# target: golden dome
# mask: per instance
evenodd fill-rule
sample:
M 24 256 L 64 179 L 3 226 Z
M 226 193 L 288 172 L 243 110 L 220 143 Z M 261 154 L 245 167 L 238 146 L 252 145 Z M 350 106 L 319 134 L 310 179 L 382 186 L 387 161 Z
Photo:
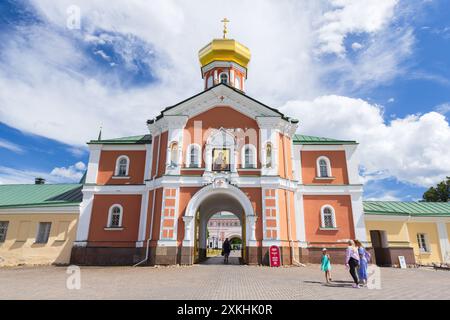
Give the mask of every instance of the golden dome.
M 214 61 L 229 61 L 234 62 L 238 64 L 243 67 L 247 68 L 248 64 L 250 60 L 251 56 L 250 50 L 248 48 L 237 41 L 232 39 L 215 39 L 199 51 L 199 59 L 202 67 L 203 67 Z

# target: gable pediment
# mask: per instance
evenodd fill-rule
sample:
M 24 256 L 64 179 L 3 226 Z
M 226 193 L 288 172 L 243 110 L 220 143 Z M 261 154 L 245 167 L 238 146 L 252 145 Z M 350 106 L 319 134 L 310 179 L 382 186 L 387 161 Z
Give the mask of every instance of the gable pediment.
M 261 103 L 230 87 L 223 84 L 218 85 L 195 96 L 167 109 L 162 112 L 161 116 L 172 115 L 182 115 L 191 118 L 208 110 L 218 106 L 227 106 L 251 118 L 255 119 L 258 117 L 275 117 L 284 118 L 284 115 L 280 112 Z

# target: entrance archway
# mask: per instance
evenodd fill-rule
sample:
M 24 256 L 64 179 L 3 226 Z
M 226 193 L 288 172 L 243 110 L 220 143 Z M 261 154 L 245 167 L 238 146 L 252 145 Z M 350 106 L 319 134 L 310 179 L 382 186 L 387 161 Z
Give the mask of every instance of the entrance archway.
M 186 209 L 185 216 L 183 217 L 185 224 L 185 237 L 183 243 L 183 247 L 188 248 L 192 248 L 191 252 L 192 256 L 191 261 L 194 263 L 199 262 L 206 258 L 207 240 L 206 242 L 207 231 L 207 223 L 212 216 L 219 212 L 231 212 L 239 218 L 242 228 L 242 259 L 245 264 L 246 260 L 246 248 L 255 240 L 256 217 L 250 201 L 246 195 L 238 188 L 227 183 L 222 183 L 218 186 L 214 183 L 199 190 L 191 199 Z

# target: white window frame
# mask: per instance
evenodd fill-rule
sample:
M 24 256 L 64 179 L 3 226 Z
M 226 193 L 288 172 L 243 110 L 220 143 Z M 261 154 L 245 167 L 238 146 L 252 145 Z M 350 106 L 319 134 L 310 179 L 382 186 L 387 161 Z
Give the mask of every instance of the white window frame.
M 114 204 L 109 208 L 107 224 L 107 228 L 116 229 L 124 228 L 123 227 L 123 223 L 122 225 L 123 219 L 123 209 L 122 205 L 118 204 Z M 119 226 L 112 226 L 112 219 L 111 221 L 112 216 L 112 212 L 114 207 L 118 207 L 120 209 Z
M 419 252 L 422 253 L 428 254 L 431 253 L 431 248 L 429 244 L 429 241 L 428 236 L 426 233 L 420 232 L 416 234 L 418 244 Z M 423 235 L 423 241 L 425 245 L 427 250 L 424 250 L 422 246 L 421 247 L 421 243 L 419 240 L 419 236 L 422 235 Z
M 337 229 L 337 225 L 335 211 L 333 207 L 331 205 L 327 204 L 321 207 L 321 229 L 330 230 Z M 332 216 L 332 221 L 333 225 L 334 226 L 330 227 L 325 226 L 325 209 L 328 209 L 326 208 L 330 209 Z
M 226 72 L 221 72 L 219 75 L 219 83 L 222 83 L 222 75 L 226 75 L 227 79 L 226 85 L 230 85 L 230 77 L 228 73 Z
M 316 163 L 316 170 L 317 178 L 330 178 L 332 177 L 331 164 L 330 160 L 328 157 L 324 156 L 321 156 L 317 158 Z M 320 167 L 320 161 L 323 160 L 326 162 L 327 166 L 327 170 L 328 176 L 325 177 L 321 176 Z
M 257 169 L 257 152 L 256 147 L 252 144 L 247 144 L 243 146 L 241 150 L 241 167 L 244 169 Z M 249 148 L 252 154 L 252 161 L 251 165 L 253 165 L 253 167 L 247 167 L 245 159 L 245 152 L 247 148 Z
M 42 222 L 38 222 L 37 229 L 37 231 L 35 241 L 36 244 L 47 244 L 50 239 L 50 235 L 52 227 L 52 222 L 46 221 Z M 46 241 L 40 241 L 41 236 L 41 225 L 44 224 L 45 224 L 50 226 L 48 230 L 48 235 L 46 232 L 45 237 L 46 235 Z
M 190 144 L 187 149 L 186 156 L 186 167 L 189 168 L 200 168 L 202 163 L 202 158 L 201 147 L 199 144 L 193 143 L 195 144 Z M 198 153 L 198 164 L 195 166 L 191 166 L 191 153 L 193 149 L 196 149 Z
M 116 161 L 115 175 L 113 176 L 118 177 L 127 177 L 129 176 L 129 172 L 130 160 L 128 156 L 126 155 L 122 155 L 118 157 Z M 120 162 L 122 159 L 126 159 L 127 163 L 126 170 L 126 174 L 124 175 L 119 175 L 120 163 Z

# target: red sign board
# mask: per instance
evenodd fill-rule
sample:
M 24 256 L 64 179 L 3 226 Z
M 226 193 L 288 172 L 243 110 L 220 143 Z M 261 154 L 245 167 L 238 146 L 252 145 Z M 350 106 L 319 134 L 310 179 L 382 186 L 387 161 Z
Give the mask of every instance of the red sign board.
M 269 248 L 269 255 L 270 267 L 280 267 L 281 263 L 280 251 L 279 247 L 274 245 Z

